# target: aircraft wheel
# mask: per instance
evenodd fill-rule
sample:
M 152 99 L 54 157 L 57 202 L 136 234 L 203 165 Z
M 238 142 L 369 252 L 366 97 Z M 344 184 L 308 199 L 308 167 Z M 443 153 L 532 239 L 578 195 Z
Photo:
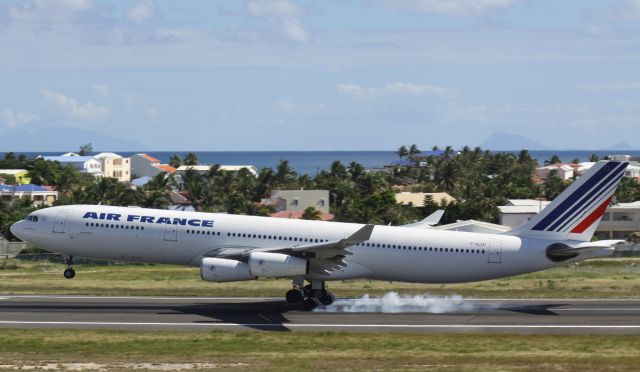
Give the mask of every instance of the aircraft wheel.
M 324 293 L 320 296 L 319 301 L 322 305 L 326 306 L 330 305 L 334 302 L 336 298 L 334 294 L 332 292 L 324 291 L 323 290 Z
M 320 305 L 320 301 L 317 298 L 313 297 L 308 297 L 304 299 L 302 303 L 303 309 L 307 311 L 311 311 L 316 308 Z
M 71 279 L 75 277 L 75 270 L 71 268 L 69 268 L 64 271 L 64 277 L 67 279 Z
M 303 293 L 306 295 L 304 296 L 311 297 L 313 293 L 313 292 L 311 284 L 308 284 L 303 287 Z
M 290 303 L 297 303 L 301 302 L 304 298 L 302 291 L 301 291 L 297 289 L 292 289 L 288 291 L 287 290 L 285 297 L 287 302 Z

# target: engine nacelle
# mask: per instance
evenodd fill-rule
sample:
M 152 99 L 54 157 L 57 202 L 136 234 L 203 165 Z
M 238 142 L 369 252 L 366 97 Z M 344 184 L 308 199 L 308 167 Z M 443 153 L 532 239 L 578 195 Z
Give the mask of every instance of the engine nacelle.
M 304 275 L 308 274 L 309 268 L 308 260 L 284 254 L 263 252 L 254 252 L 250 254 L 248 262 L 249 269 L 252 275 L 263 277 L 284 277 Z
M 248 264 L 240 261 L 234 260 L 210 257 L 206 257 L 202 259 L 200 271 L 202 280 L 216 282 L 225 282 L 247 280 L 256 279 L 256 275 L 254 275 L 250 272 Z

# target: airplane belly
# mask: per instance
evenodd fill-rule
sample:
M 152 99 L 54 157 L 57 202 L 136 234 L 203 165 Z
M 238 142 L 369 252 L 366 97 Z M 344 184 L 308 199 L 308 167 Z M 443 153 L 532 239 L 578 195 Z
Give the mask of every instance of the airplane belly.
M 480 253 L 471 253 L 466 249 L 455 249 L 451 252 L 435 252 L 395 250 L 372 249 L 355 254 L 352 259 L 362 265 L 371 269 L 372 273 L 370 279 L 424 283 L 454 283 L 486 280 L 540 270 L 550 267 L 552 263 L 545 259 L 543 252 L 533 247 L 524 250 L 518 245 L 500 245 L 499 253 L 487 246 L 484 251 L 480 250 Z

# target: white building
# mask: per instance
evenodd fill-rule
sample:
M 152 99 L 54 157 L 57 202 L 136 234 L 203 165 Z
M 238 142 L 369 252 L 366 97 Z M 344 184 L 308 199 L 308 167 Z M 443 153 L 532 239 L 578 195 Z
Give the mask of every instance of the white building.
M 574 174 L 574 168 L 567 164 L 555 164 L 553 165 L 549 165 L 537 168 L 535 172 L 536 177 L 544 180 L 548 179 L 550 173 L 555 170 L 558 177 L 564 180 L 568 180 L 573 178 Z
M 624 239 L 635 232 L 640 231 L 640 200 L 632 203 L 620 203 L 608 206 L 606 211 L 596 230 L 595 235 L 598 239 Z M 528 200 L 509 200 L 510 205 L 500 206 L 500 223 L 511 228 L 517 227 L 527 222 L 547 206 L 550 202 L 546 201 Z
M 0 185 L 0 199 L 7 201 L 12 201 L 16 199 L 27 198 L 31 201 L 33 206 L 51 206 L 58 198 L 58 192 L 48 187 L 29 184 L 24 185 L 13 186 L 9 185 Z
M 640 231 L 640 201 L 629 203 L 619 203 L 608 207 L 601 221 L 596 230 L 595 235 L 600 239 L 624 239 L 636 232 Z
M 93 156 L 102 163 L 102 170 L 105 177 L 115 178 L 122 182 L 129 182 L 131 179 L 131 163 L 129 158 L 124 158 L 117 154 L 110 152 L 104 152 Z
M 60 163 L 64 167 L 71 165 L 75 168 L 81 173 L 85 173 L 92 174 L 96 176 L 103 176 L 102 167 L 102 163 L 93 157 L 91 156 L 79 156 L 75 155 L 69 156 L 62 155 L 64 156 L 44 156 L 43 159 L 49 161 L 55 161 Z
M 261 203 L 271 205 L 279 212 L 282 211 L 302 211 L 311 206 L 324 213 L 329 213 L 329 190 L 273 190 L 271 193 L 270 198 L 262 199 Z
M 636 179 L 640 178 L 640 163 L 632 162 L 626 167 L 624 174 L 625 177 L 629 177 L 636 178 Z
M 396 203 L 404 205 L 411 205 L 419 208 L 424 207 L 425 198 L 428 196 L 431 196 L 434 202 L 440 204 L 444 201 L 448 204 L 452 203 L 456 201 L 452 196 L 445 192 L 434 193 L 414 192 L 401 192 L 395 194 Z
M 595 162 L 580 162 L 574 170 L 574 171 L 577 175 L 581 175 L 582 174 L 595 165 Z
M 136 178 L 145 177 L 153 177 L 160 173 L 176 173 L 176 168 L 166 164 L 161 164 L 159 159 L 157 159 L 147 154 L 137 154 L 130 157 L 131 176 L 135 176 Z
M 506 205 L 498 207 L 500 211 L 500 224 L 512 228 L 517 227 L 527 222 L 541 211 L 545 207 L 551 203 L 548 201 L 529 199 L 509 199 Z

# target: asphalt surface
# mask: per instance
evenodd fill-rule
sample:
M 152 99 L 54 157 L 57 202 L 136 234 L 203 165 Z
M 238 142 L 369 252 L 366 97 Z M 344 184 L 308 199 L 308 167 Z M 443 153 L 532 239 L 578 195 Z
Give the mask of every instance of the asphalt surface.
M 640 334 L 640 299 L 605 299 L 591 300 L 555 299 L 458 299 L 449 303 L 427 304 L 421 303 L 402 306 L 356 306 L 359 300 L 340 299 L 337 306 L 312 312 L 306 312 L 277 298 L 226 298 L 134 297 L 46 296 L 22 296 L 0 295 L 0 328 L 55 328 L 78 329 L 157 330 L 211 330 L 310 331 L 405 332 L 543 333 L 572 334 Z M 388 313 L 402 310 L 410 312 Z

